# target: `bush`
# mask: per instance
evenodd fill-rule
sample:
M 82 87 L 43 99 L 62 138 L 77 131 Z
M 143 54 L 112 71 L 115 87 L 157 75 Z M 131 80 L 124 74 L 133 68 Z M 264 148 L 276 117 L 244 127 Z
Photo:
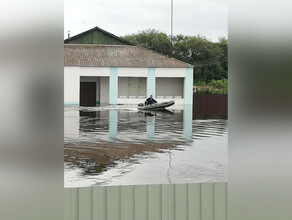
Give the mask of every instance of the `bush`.
M 203 81 L 198 81 L 194 83 L 195 86 L 202 87 L 202 86 L 207 87 L 207 90 L 197 90 L 197 93 L 201 93 L 216 94 L 227 94 L 228 92 L 228 80 L 226 79 L 223 79 L 219 80 L 212 80 L 208 83 L 207 83 Z

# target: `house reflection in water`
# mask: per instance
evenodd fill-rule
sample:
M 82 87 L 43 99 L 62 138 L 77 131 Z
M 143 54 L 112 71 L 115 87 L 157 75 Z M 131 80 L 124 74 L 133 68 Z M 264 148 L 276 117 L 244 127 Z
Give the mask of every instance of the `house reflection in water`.
M 192 139 L 192 126 L 193 122 L 192 124 L 193 110 L 193 106 L 191 105 L 185 105 L 184 108 L 184 121 L 183 119 L 184 125 L 184 134 L 186 141 L 191 141 Z
M 91 138 L 90 142 L 110 141 L 111 142 L 129 142 L 133 141 L 142 142 L 150 141 L 151 142 L 155 141 L 164 142 L 166 138 L 168 140 L 175 138 L 175 140 L 186 141 L 191 140 L 192 136 L 192 106 L 185 105 L 184 108 L 168 111 L 169 110 L 161 111 L 151 111 L 146 112 L 140 111 L 131 111 L 115 109 L 111 109 L 106 111 L 94 111 L 90 112 L 86 111 L 80 111 L 79 130 L 79 136 L 82 141 L 82 137 L 86 137 L 87 140 Z
M 111 141 L 115 141 L 116 137 L 117 139 L 118 127 L 117 128 L 118 121 L 118 114 L 117 110 L 109 110 L 109 140 Z
M 94 111 L 84 110 L 79 110 L 79 135 L 73 139 L 65 141 L 65 162 L 70 162 L 84 169 L 84 172 L 88 174 L 101 172 L 112 166 L 117 161 L 121 159 L 128 159 L 135 155 L 145 152 L 155 152 L 176 147 L 177 145 L 186 143 L 192 139 L 192 110 L 191 106 L 182 106 L 178 109 L 153 112 L 134 111 L 131 109 L 114 109 Z
M 92 138 L 91 143 L 94 139 L 94 142 L 106 141 L 115 142 L 129 142 L 133 141 L 142 142 L 162 142 L 172 139 L 182 141 L 189 141 L 192 137 L 192 105 L 186 105 L 171 111 L 166 110 L 164 111 L 135 111 L 119 109 L 112 109 L 105 111 L 98 111 L 90 112 L 80 111 L 79 132 L 79 136 L 82 140 L 82 137 Z
M 193 140 L 198 139 L 210 140 L 212 144 L 207 146 L 216 146 L 222 144 L 220 140 L 224 141 L 227 130 L 227 120 L 193 120 L 193 111 L 192 106 L 185 105 L 183 106 L 177 106 L 169 111 L 159 112 L 145 112 L 139 111 L 132 106 L 109 106 L 88 108 L 76 107 L 65 107 L 65 167 L 65 176 L 68 178 L 69 173 L 79 169 L 78 174 L 73 174 L 75 179 L 81 176 L 89 181 L 90 175 L 97 184 L 104 185 L 110 184 L 117 172 L 124 176 L 132 176 L 136 166 L 147 163 L 157 157 L 162 159 L 156 165 L 151 163 L 152 168 L 150 174 L 159 170 L 159 174 L 153 174 L 153 180 L 164 175 L 168 182 L 173 181 L 173 175 L 178 181 L 177 175 L 183 178 L 190 178 L 190 172 L 195 175 L 196 171 L 200 173 L 205 172 L 208 179 L 209 173 L 215 172 L 219 179 L 221 171 L 225 174 L 225 164 L 222 165 L 214 163 L 212 170 L 201 171 L 202 167 L 194 167 L 194 158 L 198 157 L 200 162 L 202 158 L 197 155 L 197 143 Z M 176 162 L 185 150 L 186 152 L 182 159 L 183 163 L 171 167 L 171 158 L 175 157 Z M 188 172 L 182 171 L 180 167 L 186 165 L 190 168 Z M 208 152 L 208 156 L 212 155 L 217 150 Z M 119 166 L 123 166 L 122 170 Z M 148 175 L 147 171 L 144 175 Z M 74 180 L 78 184 L 78 180 Z
M 155 115 L 153 115 L 151 114 L 153 113 L 149 113 L 152 115 L 147 114 L 149 115 L 146 114 L 148 113 L 144 114 L 149 117 L 147 117 L 146 131 L 147 135 L 147 140 L 150 141 L 154 141 L 155 125 Z

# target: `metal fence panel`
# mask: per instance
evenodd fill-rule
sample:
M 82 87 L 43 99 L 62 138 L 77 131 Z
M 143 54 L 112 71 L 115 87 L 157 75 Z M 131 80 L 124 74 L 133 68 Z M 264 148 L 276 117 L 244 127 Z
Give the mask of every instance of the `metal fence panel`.
M 65 220 L 227 220 L 227 182 L 220 183 L 200 183 L 178 184 L 150 185 L 122 186 L 117 186 L 101 187 L 69 188 L 65 189 L 64 198 L 65 202 L 64 206 L 65 208 L 64 212 Z

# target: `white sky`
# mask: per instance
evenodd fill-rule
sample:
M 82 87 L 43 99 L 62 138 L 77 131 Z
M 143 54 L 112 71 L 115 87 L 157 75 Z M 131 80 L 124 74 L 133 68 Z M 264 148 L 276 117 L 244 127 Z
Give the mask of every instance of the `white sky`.
M 156 29 L 170 35 L 170 8 L 171 0 L 65 0 L 64 3 L 65 12 L 64 37 L 67 38 L 68 31 L 70 30 L 70 36 L 73 36 L 96 26 L 98 26 L 103 29 L 118 36 L 135 33 L 148 29 Z M 218 37 L 228 37 L 227 29 L 228 21 L 228 13 L 227 0 L 174 0 L 174 6 L 173 33 L 175 35 L 180 34 L 193 36 L 198 35 L 204 36 L 208 39 L 214 42 L 218 41 Z

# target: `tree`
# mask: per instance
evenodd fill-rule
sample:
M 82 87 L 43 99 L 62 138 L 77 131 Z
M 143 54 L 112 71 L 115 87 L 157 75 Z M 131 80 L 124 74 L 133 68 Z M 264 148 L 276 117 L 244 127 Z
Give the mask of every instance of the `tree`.
M 153 29 L 149 29 L 138 33 L 124 36 L 125 39 L 134 43 L 135 44 L 152 50 L 177 59 L 190 64 L 194 65 L 194 80 L 208 83 L 212 80 L 216 80 L 225 79 L 228 77 L 228 66 L 227 62 L 228 44 L 227 39 L 223 38 L 220 38 L 218 43 L 211 42 L 204 37 L 200 36 L 189 36 L 179 35 L 173 36 L 173 42 L 171 43 L 170 36 L 166 35 L 166 34 Z
M 221 61 L 221 65 L 223 69 L 223 72 L 221 74 L 222 78 L 226 78 L 227 80 L 228 76 L 228 42 L 226 38 L 222 37 L 223 38 L 219 38 L 219 43 L 218 43 L 223 52 L 224 56 L 225 54 L 225 59 L 222 59 Z
M 218 44 L 210 42 L 206 38 L 199 36 L 188 36 L 178 35 L 173 38 L 174 40 L 173 54 L 174 58 L 178 59 L 191 64 L 195 66 L 194 71 L 194 79 L 198 81 L 198 80 L 202 81 L 209 82 L 213 79 L 217 80 L 222 78 L 221 74 L 223 70 L 221 66 L 220 61 L 223 55 L 223 51 Z
M 124 39 L 125 39 L 135 44 L 162 54 L 169 56 L 171 55 L 171 42 L 169 36 L 164 33 L 158 31 L 154 29 L 147 29 L 149 30 L 142 31 L 137 34 L 124 35 Z

